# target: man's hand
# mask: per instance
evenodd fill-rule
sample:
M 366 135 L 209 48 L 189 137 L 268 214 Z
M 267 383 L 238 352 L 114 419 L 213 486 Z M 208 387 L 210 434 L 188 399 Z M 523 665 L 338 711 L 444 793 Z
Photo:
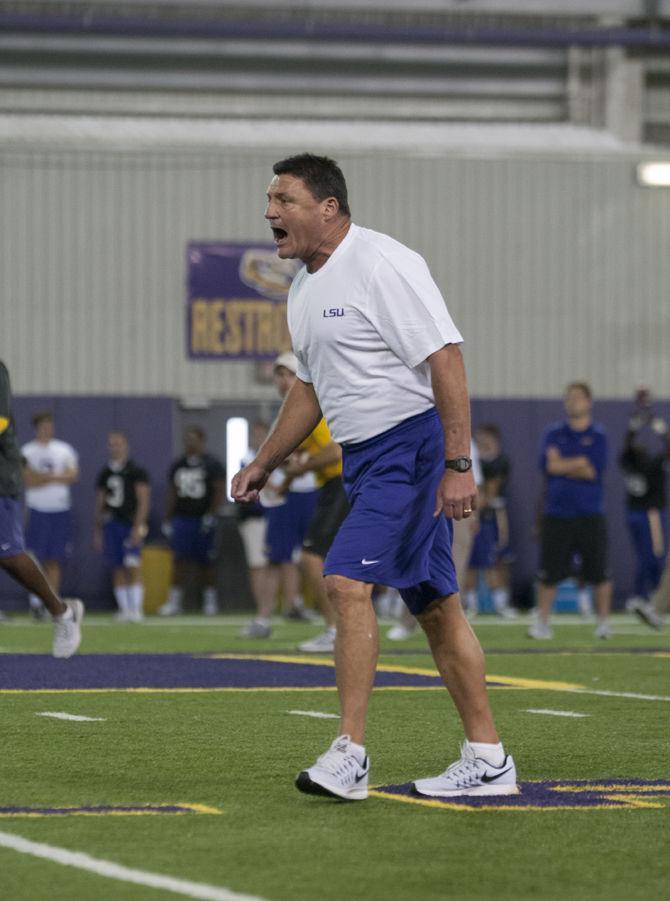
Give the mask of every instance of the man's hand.
M 231 484 L 231 495 L 236 503 L 257 503 L 259 498 L 259 494 L 269 477 L 270 473 L 264 468 L 252 461 L 249 465 L 240 470 L 234 477 Z
M 447 517 L 458 521 L 469 517 L 477 507 L 477 490 L 472 472 L 460 473 L 448 469 L 444 474 L 437 489 L 436 507 L 433 516 L 439 516 L 441 512 Z

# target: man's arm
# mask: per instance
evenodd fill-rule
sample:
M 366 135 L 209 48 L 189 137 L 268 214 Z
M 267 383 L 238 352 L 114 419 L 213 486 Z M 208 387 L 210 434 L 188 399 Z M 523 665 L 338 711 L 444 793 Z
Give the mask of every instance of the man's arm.
M 470 457 L 471 441 L 469 399 L 465 369 L 459 345 L 449 344 L 428 357 L 436 406 L 442 422 L 445 441 L 445 459 L 453 459 L 461 456 Z M 477 506 L 477 490 L 472 470 L 461 473 L 446 469 L 438 488 L 434 516 L 444 513 L 447 517 L 459 520 L 468 516 Z
M 97 486 L 95 497 L 94 522 L 93 543 L 96 550 L 102 550 L 102 537 L 103 517 L 105 506 L 105 502 L 106 492 L 101 488 Z
M 144 481 L 139 481 L 135 483 L 135 489 L 137 501 L 137 506 L 134 517 L 132 531 L 130 535 L 132 544 L 139 544 L 146 535 L 150 503 L 150 486 L 148 482 Z
M 551 446 L 547 448 L 547 457 L 546 470 L 548 474 L 581 480 L 594 480 L 597 474 L 595 468 L 587 456 L 582 455 L 571 457 L 563 457 L 557 447 Z
M 10 412 L 11 400 L 11 395 L 9 375 L 8 371 L 4 363 L 0 362 L 0 436 L 4 433 L 9 426 L 11 418 Z
M 232 481 L 231 494 L 235 501 L 245 503 L 258 501 L 258 494 L 272 471 L 284 461 L 307 437 L 317 425 L 322 416 L 321 410 L 312 385 L 297 379 L 284 400 L 274 429 L 262 445 L 253 461 L 236 474 Z
M 284 468 L 288 476 L 292 478 L 299 476 L 310 471 L 315 471 L 325 467 L 339 463 L 342 459 L 342 452 L 340 447 L 336 442 L 332 441 L 312 456 L 306 456 L 305 459 L 299 461 L 294 457 L 287 461 Z

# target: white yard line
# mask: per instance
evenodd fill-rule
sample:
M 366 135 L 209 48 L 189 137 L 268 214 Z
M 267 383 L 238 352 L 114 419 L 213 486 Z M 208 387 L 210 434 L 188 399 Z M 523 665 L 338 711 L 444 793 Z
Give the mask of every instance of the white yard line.
M 606 697 L 626 698 L 640 700 L 670 702 L 670 696 L 661 696 L 630 692 L 602 690 L 577 688 L 573 689 L 557 689 L 561 691 L 569 692 L 579 694 L 585 694 Z
M 568 717 L 579 718 L 587 717 L 591 716 L 588 714 L 570 711 L 564 711 L 549 709 L 526 709 L 525 712 L 533 714 L 546 715 L 562 717 Z
M 96 858 L 82 852 L 75 852 L 55 846 L 31 841 L 13 833 L 0 832 L 0 848 L 4 847 L 21 853 L 90 872 L 103 877 L 163 890 L 188 897 L 208 901 L 264 901 L 259 897 L 234 892 L 226 888 L 166 876 L 141 870 L 128 868 L 110 861 Z
M 293 710 L 289 710 L 288 713 L 292 715 L 298 715 L 316 718 L 333 719 L 340 719 L 339 714 L 335 714 L 323 712 L 315 711 Z
M 71 714 L 64 712 L 39 712 L 34 715 L 62 720 L 81 722 L 102 722 L 106 721 L 106 718 L 92 717 Z

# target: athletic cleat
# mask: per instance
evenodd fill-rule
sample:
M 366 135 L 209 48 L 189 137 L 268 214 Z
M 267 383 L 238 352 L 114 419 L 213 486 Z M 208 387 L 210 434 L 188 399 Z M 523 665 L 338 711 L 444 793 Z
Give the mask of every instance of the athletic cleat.
M 293 606 L 287 611 L 283 615 L 286 620 L 290 620 L 304 622 L 309 622 L 313 619 L 305 609 L 297 606 Z
M 214 616 L 218 615 L 219 611 L 219 606 L 218 602 L 216 598 L 206 598 L 203 604 L 202 611 L 203 616 Z
M 635 614 L 647 625 L 656 630 L 662 630 L 665 624 L 665 620 L 661 615 L 657 613 L 652 603 L 641 598 L 639 599 L 633 599 L 626 607 Z
M 512 757 L 508 754 L 500 767 L 493 766 L 485 760 L 478 758 L 470 744 L 466 740 L 461 747 L 461 758 L 450 766 L 439 776 L 415 781 L 412 786 L 417 794 L 434 797 L 483 796 L 510 795 L 517 794 L 519 790 L 516 781 L 516 768 Z
M 170 616 L 182 614 L 182 608 L 181 603 L 177 600 L 168 598 L 168 600 L 158 608 L 157 614 L 161 616 Z
M 532 624 L 529 628 L 527 633 L 528 637 L 537 640 L 551 640 L 553 637 L 553 631 L 549 625 L 538 621 Z
M 314 638 L 310 640 L 303 641 L 298 645 L 298 649 L 303 652 L 310 653 L 334 653 L 336 630 L 330 628 L 325 631 Z
M 314 766 L 300 772 L 295 781 L 296 787 L 303 793 L 322 796 L 334 797 L 349 800 L 365 800 L 368 795 L 369 757 L 364 754 L 362 761 L 352 747 L 350 736 L 342 735 L 335 739 L 328 750 L 320 756 Z
M 390 628 L 386 635 L 389 640 L 396 641 L 403 641 L 412 637 L 415 633 L 416 629 L 416 625 L 408 626 L 403 623 L 399 623 Z
M 85 610 L 84 605 L 80 599 L 64 600 L 67 610 L 58 619 L 54 619 L 54 633 L 52 653 L 55 658 L 69 658 L 75 653 L 81 643 L 81 625 Z
M 594 637 L 597 639 L 601 639 L 605 640 L 611 638 L 612 632 L 608 622 L 604 621 L 603 622 L 599 622 L 594 631 Z
M 241 630 L 240 635 L 246 638 L 256 638 L 265 639 L 270 637 L 272 630 L 271 626 L 253 620 L 253 622 Z

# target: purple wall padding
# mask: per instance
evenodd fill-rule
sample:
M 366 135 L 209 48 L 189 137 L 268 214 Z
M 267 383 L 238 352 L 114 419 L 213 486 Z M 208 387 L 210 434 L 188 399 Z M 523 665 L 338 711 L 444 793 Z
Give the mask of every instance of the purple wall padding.
M 150 538 L 158 539 L 165 500 L 166 475 L 170 461 L 179 448 L 173 447 L 175 405 L 171 398 L 61 397 L 23 396 L 14 399 L 14 406 L 19 436 L 22 443 L 32 436 L 30 417 L 38 409 L 51 409 L 56 416 L 57 436 L 71 443 L 80 453 L 81 480 L 73 489 L 76 533 L 75 556 L 65 569 L 63 593 L 80 595 L 94 607 L 113 607 L 108 569 L 91 545 L 95 476 L 106 460 L 106 435 L 111 428 L 123 428 L 129 435 L 134 459 L 148 469 L 152 483 L 152 510 Z M 543 482 L 538 467 L 538 448 L 544 425 L 563 417 L 561 400 L 493 399 L 480 398 L 472 401 L 473 426 L 491 422 L 500 426 L 505 450 L 512 462 L 509 490 L 509 513 L 512 545 L 516 558 L 512 569 L 516 603 L 531 603 L 533 578 L 537 565 L 537 545 L 532 533 Z M 624 520 L 624 488 L 617 461 L 631 408 L 629 401 L 596 401 L 595 418 L 607 428 L 610 441 L 610 459 L 606 482 L 606 509 L 609 527 L 610 563 L 618 605 L 632 592 L 634 562 Z M 0 605 L 4 607 L 25 607 L 25 594 L 0 572 Z M 656 404 L 659 413 L 670 420 L 670 401 Z M 238 566 L 238 560 L 230 560 L 230 566 Z
M 73 445 L 80 458 L 80 481 L 72 488 L 75 523 L 75 553 L 64 569 L 62 594 L 80 596 L 95 607 L 112 605 L 112 592 L 109 572 L 99 554 L 91 547 L 96 476 L 107 460 L 106 442 L 108 431 L 118 428 L 128 434 L 133 459 L 148 470 L 152 489 L 152 509 L 149 538 L 158 537 L 165 500 L 166 475 L 173 455 L 173 431 L 174 401 L 166 397 L 65 397 L 36 395 L 15 397 L 13 405 L 19 439 L 22 445 L 33 437 L 31 418 L 34 412 L 45 409 L 52 411 L 55 417 L 57 437 Z M 25 607 L 25 592 L 4 574 L 0 572 L 0 604 L 4 607 Z

